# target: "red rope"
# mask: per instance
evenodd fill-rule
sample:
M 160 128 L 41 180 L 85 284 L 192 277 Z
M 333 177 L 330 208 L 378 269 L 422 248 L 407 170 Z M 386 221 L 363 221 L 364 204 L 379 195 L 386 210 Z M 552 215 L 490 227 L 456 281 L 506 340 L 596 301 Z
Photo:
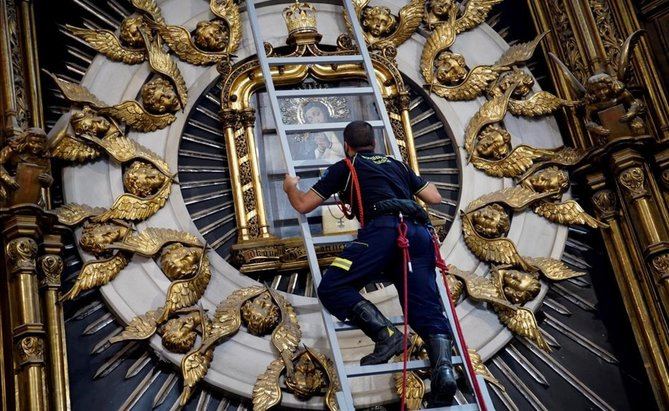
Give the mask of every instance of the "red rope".
M 361 191 L 357 174 L 353 164 L 350 158 L 346 157 L 344 161 L 351 175 L 351 184 L 349 204 L 352 209 L 355 200 L 358 210 L 358 218 L 361 228 L 364 227 L 364 214 Z M 347 208 L 341 201 L 338 204 L 341 211 L 348 219 L 352 219 L 354 216 L 351 210 Z
M 479 383 L 472 365 L 471 359 L 469 353 L 459 320 L 457 316 L 455 305 L 450 297 L 451 295 L 446 276 L 448 271 L 448 268 L 445 261 L 441 255 L 439 244 L 439 241 L 434 231 L 432 231 L 432 236 L 435 252 L 435 259 L 436 265 L 439 269 L 442 275 L 442 279 L 447 293 L 448 304 L 450 305 L 458 335 L 460 346 L 462 349 L 460 354 L 469 366 L 465 367 L 469 375 L 477 400 L 477 402 L 481 411 L 486 411 L 487 409 Z
M 401 411 L 405 411 L 406 401 L 407 367 L 408 357 L 408 274 L 412 271 L 411 266 L 409 248 L 409 241 L 406 235 L 408 230 L 408 227 L 400 213 L 400 221 L 398 227 L 398 232 L 397 245 L 402 250 L 403 260 L 403 295 L 404 317 L 403 354 L 402 388 L 401 399 Z

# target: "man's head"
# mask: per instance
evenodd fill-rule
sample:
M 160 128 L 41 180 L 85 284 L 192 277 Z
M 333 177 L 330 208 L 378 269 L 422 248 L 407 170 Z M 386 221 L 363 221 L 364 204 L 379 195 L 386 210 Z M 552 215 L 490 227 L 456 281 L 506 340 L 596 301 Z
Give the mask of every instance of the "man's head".
M 375 146 L 374 130 L 369 123 L 362 121 L 353 121 L 346 126 L 344 130 L 344 139 L 346 152 L 348 155 L 352 155 L 361 150 L 373 150 Z

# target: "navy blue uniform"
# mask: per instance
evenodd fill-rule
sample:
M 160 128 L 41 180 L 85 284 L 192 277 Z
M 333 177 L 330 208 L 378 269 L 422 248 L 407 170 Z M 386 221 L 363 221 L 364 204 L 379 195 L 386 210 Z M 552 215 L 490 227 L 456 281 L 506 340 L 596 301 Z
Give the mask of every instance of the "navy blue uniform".
M 318 288 L 319 298 L 328 311 L 342 321 L 349 317 L 351 308 L 363 298 L 358 291 L 371 282 L 392 281 L 403 296 L 403 269 L 402 254 L 397 245 L 399 217 L 391 215 L 381 215 L 369 221 L 358 232 L 357 240 L 349 244 L 327 270 Z M 435 278 L 435 258 L 431 235 L 426 227 L 412 221 L 407 221 L 413 274 L 409 273 L 408 284 L 409 325 L 421 336 L 436 334 L 450 334 L 450 327 L 443 313 Z M 352 160 L 357 173 L 362 194 L 363 210 L 365 216 L 371 215 L 373 205 L 382 200 L 397 199 L 410 199 L 429 184 L 404 164 L 392 158 L 369 151 L 358 153 Z M 340 191 L 342 199 L 348 199 L 351 191 L 350 173 L 343 160 L 331 166 L 311 190 L 325 199 Z M 357 205 L 352 208 L 357 215 Z

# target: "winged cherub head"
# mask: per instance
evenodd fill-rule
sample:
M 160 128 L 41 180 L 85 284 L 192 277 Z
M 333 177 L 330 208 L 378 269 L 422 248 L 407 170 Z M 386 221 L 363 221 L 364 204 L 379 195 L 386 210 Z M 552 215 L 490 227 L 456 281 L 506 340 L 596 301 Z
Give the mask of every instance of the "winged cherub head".
M 432 0 L 429 4 L 429 11 L 437 17 L 441 19 L 447 19 L 449 12 L 454 5 L 453 0 Z
M 502 77 L 497 85 L 499 95 L 503 94 L 512 86 L 516 86 L 512 94 L 515 97 L 523 97 L 530 93 L 535 82 L 533 77 L 529 74 L 522 70 L 516 70 Z
M 187 278 L 194 274 L 197 271 L 202 254 L 202 249 L 195 247 L 187 247 L 180 243 L 175 243 L 164 248 L 160 257 L 160 265 L 163 272 L 171 281 Z
M 16 154 L 25 154 L 31 158 L 38 159 L 46 153 L 47 149 L 47 136 L 43 129 L 32 127 L 34 128 L 29 128 L 16 136 L 9 139 L 8 144 Z
M 605 102 L 614 99 L 623 93 L 626 89 L 623 83 L 607 73 L 598 73 L 587 79 L 586 86 L 586 98 L 590 103 Z
M 87 223 L 84 225 L 82 235 L 79 242 L 83 249 L 95 255 L 102 255 L 107 254 L 110 252 L 104 247 L 121 240 L 127 235 L 131 228 L 111 222 L 106 223 Z
M 123 181 L 126 191 L 139 197 L 147 197 L 157 193 L 167 180 L 167 177 L 151 164 L 140 161 L 134 161 L 126 170 L 123 176 Z
M 149 33 L 148 26 L 141 15 L 135 15 L 124 18 L 120 25 L 120 34 L 119 38 L 122 44 L 129 47 L 136 48 L 141 48 L 145 46 L 144 40 L 141 33 L 143 29 L 145 33 Z
M 241 317 L 249 332 L 254 335 L 261 336 L 269 333 L 279 324 L 280 318 L 280 312 L 279 308 L 272 298 L 270 294 L 266 291 L 256 297 L 245 302 L 241 308 Z
M 566 171 L 554 166 L 553 167 L 549 167 L 539 171 L 530 176 L 527 180 L 527 184 L 535 191 L 541 193 L 555 192 L 560 193 L 564 192 L 569 186 L 569 176 Z
M 106 119 L 104 117 L 98 116 L 94 110 L 87 106 L 82 109 L 82 111 L 74 113 L 70 118 L 70 122 L 76 135 L 87 135 L 100 138 L 103 138 L 111 128 L 111 123 Z
M 437 80 L 440 84 L 448 86 L 455 85 L 462 81 L 467 76 L 467 70 L 465 60 L 462 55 L 448 51 L 441 52 L 435 60 L 436 71 L 435 75 Z
M 142 102 L 147 111 L 154 114 L 174 113 L 179 110 L 180 106 L 179 98 L 175 89 L 168 80 L 160 76 L 157 76 L 142 86 L 141 92 Z
M 226 24 L 222 21 L 218 20 L 212 21 L 204 21 L 198 22 L 193 36 L 195 44 L 202 50 L 215 52 L 218 51 L 223 51 L 228 46 L 229 38 L 229 32 Z
M 162 339 L 163 346 L 169 351 L 177 353 L 185 353 L 192 349 L 195 343 L 197 334 L 196 329 L 199 323 L 198 318 L 198 313 L 191 313 L 185 316 L 171 319 L 161 327 Z
M 501 160 L 509 154 L 511 150 L 511 145 L 510 141 L 511 137 L 510 133 L 506 130 L 497 125 L 489 125 L 483 129 L 475 148 L 475 154 L 480 157 L 491 160 Z
M 363 10 L 362 17 L 362 27 L 374 37 L 379 38 L 387 36 L 391 34 L 397 25 L 397 19 L 391 12 L 389 8 L 381 6 L 376 6 L 372 7 L 368 7 Z
M 510 220 L 508 214 L 502 206 L 498 204 L 492 204 L 475 211 L 472 215 L 472 223 L 477 233 L 482 236 L 488 238 L 498 238 L 506 234 L 510 227 Z
M 287 376 L 285 382 L 287 387 L 292 390 L 296 397 L 305 400 L 320 392 L 327 384 L 326 378 L 325 374 L 318 363 L 313 360 L 307 351 L 305 351 L 297 357 L 297 360 L 294 364 L 294 372 L 292 376 Z
M 504 270 L 502 276 L 502 285 L 503 291 L 507 299 L 512 303 L 521 305 L 534 299 L 538 294 L 541 288 L 541 285 L 536 275 L 515 270 Z

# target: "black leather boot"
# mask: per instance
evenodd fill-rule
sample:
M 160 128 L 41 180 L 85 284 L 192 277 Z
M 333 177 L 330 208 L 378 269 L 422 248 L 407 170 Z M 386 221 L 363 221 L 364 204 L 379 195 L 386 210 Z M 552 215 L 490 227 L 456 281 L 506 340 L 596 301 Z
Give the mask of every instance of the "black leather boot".
M 373 353 L 361 358 L 360 365 L 370 365 L 386 363 L 394 356 L 403 352 L 403 334 L 379 311 L 375 305 L 366 300 L 362 300 L 353 306 L 351 315 L 349 320 L 359 328 L 376 343 L 374 349 Z
M 431 379 L 431 407 L 437 407 L 450 405 L 457 388 L 457 384 L 454 372 L 452 367 L 451 354 L 452 343 L 450 337 L 444 334 L 436 334 L 427 336 L 426 345 L 427 351 L 432 368 Z

